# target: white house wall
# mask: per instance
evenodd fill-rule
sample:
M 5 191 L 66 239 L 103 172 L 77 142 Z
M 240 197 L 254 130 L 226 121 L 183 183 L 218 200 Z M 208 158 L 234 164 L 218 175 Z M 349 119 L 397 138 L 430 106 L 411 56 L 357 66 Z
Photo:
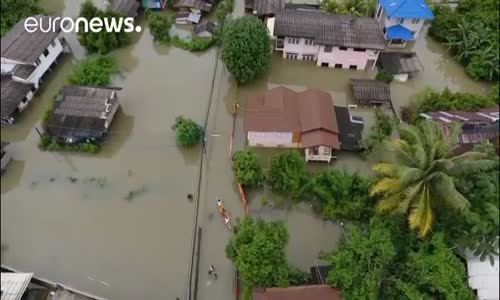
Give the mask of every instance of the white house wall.
M 315 59 L 316 59 L 318 55 L 319 47 L 318 45 L 306 45 L 305 42 L 306 38 L 295 38 L 285 37 L 284 40 L 283 54 L 283 58 L 287 58 L 287 54 L 296 54 L 298 55 L 297 59 L 303 59 L 303 55 L 314 55 Z M 298 44 L 290 43 L 290 39 L 298 39 Z
M 40 78 L 45 74 L 52 64 L 63 51 L 63 47 L 58 37 L 54 40 L 55 46 L 51 44 L 47 48 L 49 52 L 47 56 L 44 56 L 42 52 L 39 58 L 40 62 L 35 70 L 27 80 L 38 85 Z
M 343 69 L 349 69 L 350 66 L 356 66 L 356 70 L 364 70 L 367 66 L 369 60 L 374 60 L 372 67 L 375 66 L 375 63 L 378 58 L 379 51 L 366 48 L 364 52 L 356 51 L 352 48 L 347 48 L 347 50 L 342 50 L 338 47 L 333 47 L 331 52 L 324 52 L 325 46 L 321 45 L 317 61 L 317 65 L 320 66 L 324 63 L 328 63 L 330 67 L 335 67 L 335 64 L 341 64 Z
M 400 22 L 400 18 L 388 18 L 386 13 L 384 9 L 379 4 L 376 16 L 377 16 L 379 9 L 383 9 L 381 15 L 376 20 L 386 28 L 396 25 L 401 25 L 405 27 L 409 30 L 413 32 L 414 38 L 415 39 L 417 39 L 420 33 L 425 21 L 424 19 L 418 19 L 418 23 L 413 23 L 413 18 L 404 18 L 403 22 L 401 24 Z
M 18 108 L 19 112 L 22 112 L 28 105 L 32 99 L 34 95 L 35 94 L 31 91 L 29 91 L 26 96 L 27 101 L 23 103 L 22 101 L 19 103 Z
M 277 147 L 294 148 L 299 146 L 293 143 L 293 132 L 262 132 L 248 131 L 247 136 L 248 142 L 250 146 L 265 147 Z

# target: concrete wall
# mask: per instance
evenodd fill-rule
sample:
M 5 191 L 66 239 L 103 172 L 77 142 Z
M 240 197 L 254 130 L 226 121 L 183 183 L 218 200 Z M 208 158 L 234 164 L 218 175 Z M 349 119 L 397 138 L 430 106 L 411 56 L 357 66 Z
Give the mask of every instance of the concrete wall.
M 293 132 L 262 132 L 248 131 L 247 136 L 249 146 L 266 147 L 275 147 L 294 148 L 298 147 L 298 144 L 293 142 Z
M 349 69 L 350 65 L 356 66 L 356 70 L 364 70 L 367 66 L 368 60 L 374 60 L 374 64 L 370 67 L 372 68 L 374 67 L 377 59 L 378 59 L 379 51 L 366 48 L 364 52 L 356 51 L 352 48 L 347 48 L 347 50 L 342 50 L 338 47 L 333 47 L 331 52 L 325 52 L 325 46 L 321 45 L 320 49 L 317 62 L 317 66 L 321 66 L 322 64 L 327 63 L 329 67 L 335 67 L 335 64 L 341 64 L 343 69 Z

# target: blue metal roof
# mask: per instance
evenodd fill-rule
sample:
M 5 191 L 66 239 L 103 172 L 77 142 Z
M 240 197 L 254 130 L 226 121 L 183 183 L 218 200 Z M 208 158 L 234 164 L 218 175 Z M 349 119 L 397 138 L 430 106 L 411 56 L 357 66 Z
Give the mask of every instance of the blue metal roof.
M 424 0 L 380 0 L 380 4 L 384 9 L 389 17 L 404 18 L 434 19 L 434 16 L 431 10 Z
M 394 39 L 413 40 L 414 38 L 412 32 L 403 26 L 401 25 L 393 25 L 395 26 L 388 27 L 386 31 L 388 39 Z

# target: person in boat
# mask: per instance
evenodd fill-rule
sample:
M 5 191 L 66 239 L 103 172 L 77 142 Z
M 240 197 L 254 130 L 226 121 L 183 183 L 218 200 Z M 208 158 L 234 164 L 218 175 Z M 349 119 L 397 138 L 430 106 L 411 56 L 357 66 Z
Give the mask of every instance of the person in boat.
M 224 219 L 226 225 L 227 224 L 230 222 L 230 218 L 226 215 Z

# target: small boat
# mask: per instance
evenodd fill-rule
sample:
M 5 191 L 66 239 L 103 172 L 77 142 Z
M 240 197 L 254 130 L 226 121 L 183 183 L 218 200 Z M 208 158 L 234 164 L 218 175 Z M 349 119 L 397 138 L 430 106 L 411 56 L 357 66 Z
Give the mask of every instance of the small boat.
M 217 208 L 222 219 L 225 225 L 228 230 L 232 230 L 232 226 L 229 215 L 227 211 L 222 203 L 222 200 L 218 199 L 217 202 Z

